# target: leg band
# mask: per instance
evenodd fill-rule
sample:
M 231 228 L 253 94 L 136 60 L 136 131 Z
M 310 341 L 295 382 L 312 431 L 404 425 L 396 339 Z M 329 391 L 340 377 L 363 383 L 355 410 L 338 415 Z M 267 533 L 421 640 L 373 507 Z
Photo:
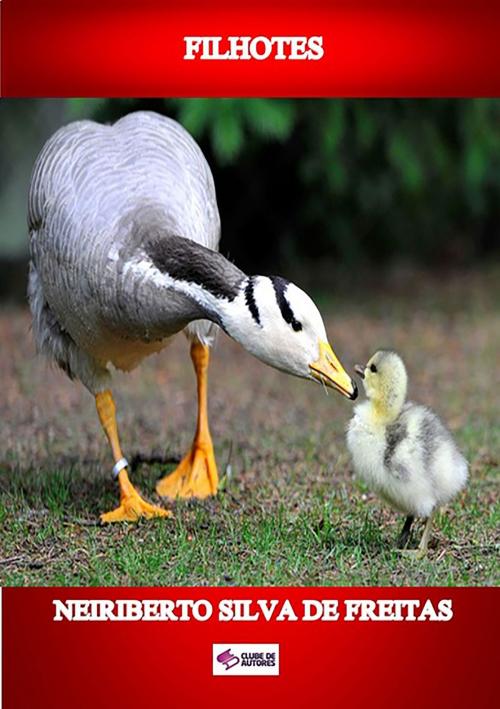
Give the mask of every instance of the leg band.
M 121 459 L 116 462 L 114 466 L 112 472 L 114 480 L 116 478 L 117 478 L 121 470 L 129 466 L 127 459 L 123 457 Z

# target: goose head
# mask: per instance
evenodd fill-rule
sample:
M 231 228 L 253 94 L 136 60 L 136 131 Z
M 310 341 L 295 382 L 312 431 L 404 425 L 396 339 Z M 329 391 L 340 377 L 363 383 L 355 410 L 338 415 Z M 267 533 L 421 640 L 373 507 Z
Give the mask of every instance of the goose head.
M 228 334 L 261 361 L 279 370 L 298 377 L 316 381 L 336 390 L 353 401 L 357 395 L 357 386 L 343 368 L 328 341 L 322 317 L 312 299 L 301 289 L 281 277 L 249 276 L 242 282 L 237 297 L 221 308 L 221 324 Z
M 161 239 L 148 236 L 145 250 L 147 258 L 137 266 L 141 283 L 153 282 L 161 289 L 181 293 L 196 305 L 195 312 L 189 312 L 190 319 L 209 319 L 216 323 L 231 337 L 238 342 L 249 352 L 265 363 L 283 372 L 314 381 L 335 389 L 348 398 L 356 399 L 357 387 L 340 363 L 328 341 L 322 317 L 312 299 L 294 284 L 279 276 L 247 276 L 220 253 L 181 237 L 169 235 Z M 161 303 L 164 299 L 158 294 L 157 302 Z

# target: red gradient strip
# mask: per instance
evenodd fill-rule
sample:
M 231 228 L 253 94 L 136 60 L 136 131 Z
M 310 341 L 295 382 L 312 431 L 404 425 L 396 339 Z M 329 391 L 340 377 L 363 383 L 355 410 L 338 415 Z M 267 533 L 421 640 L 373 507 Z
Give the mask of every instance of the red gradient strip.
M 2 0 L 1 92 L 5 96 L 449 96 L 483 96 L 500 94 L 500 6 L 498 2 L 448 0 L 393 2 L 378 0 L 306 2 L 254 2 L 250 7 L 238 8 L 236 3 L 177 2 L 144 0 L 133 2 L 65 0 Z M 184 35 L 318 35 L 324 35 L 325 57 L 319 61 L 184 61 Z
M 40 705 L 61 708 L 161 706 L 174 707 L 248 707 L 315 706 L 395 708 L 431 705 L 443 707 L 463 706 L 490 707 L 497 690 L 497 589 L 463 588 L 404 589 L 376 588 L 275 588 L 69 589 L 7 589 L 3 590 L 4 707 L 18 709 Z M 297 609 L 304 599 L 334 598 L 403 599 L 452 599 L 454 615 L 449 622 L 303 622 L 220 622 L 216 616 L 205 622 L 54 622 L 52 599 L 208 599 L 216 607 L 221 599 L 289 599 Z M 280 677 L 213 677 L 211 662 L 212 643 L 280 643 Z

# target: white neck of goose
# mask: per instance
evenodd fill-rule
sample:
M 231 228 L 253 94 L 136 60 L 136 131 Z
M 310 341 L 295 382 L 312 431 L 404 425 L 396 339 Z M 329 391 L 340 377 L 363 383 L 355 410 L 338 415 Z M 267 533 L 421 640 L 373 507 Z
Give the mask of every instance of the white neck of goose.
M 154 270 L 156 282 L 185 295 L 200 309 L 200 316 L 216 323 L 248 351 L 266 363 L 278 369 L 297 376 L 311 378 L 309 365 L 321 356 L 320 343 L 327 340 L 324 324 L 318 310 L 309 296 L 293 284 L 280 277 L 247 276 L 219 253 L 180 237 L 173 237 L 149 246 L 147 252 Z

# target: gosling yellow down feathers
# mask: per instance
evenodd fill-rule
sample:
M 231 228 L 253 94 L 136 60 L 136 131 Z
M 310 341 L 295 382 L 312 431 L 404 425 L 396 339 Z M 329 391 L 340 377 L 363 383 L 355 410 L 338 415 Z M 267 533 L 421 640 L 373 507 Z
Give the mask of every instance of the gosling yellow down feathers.
M 362 377 L 367 400 L 357 405 L 347 431 L 347 444 L 351 455 L 356 476 L 395 509 L 408 515 L 398 543 L 403 546 L 407 544 L 414 517 L 421 517 L 428 520 L 416 555 L 422 556 L 426 553 L 433 516 L 437 509 L 451 500 L 465 486 L 468 475 L 467 463 L 457 447 L 450 432 L 436 414 L 427 407 L 407 401 L 407 372 L 400 355 L 390 351 L 378 351 L 364 367 L 356 365 L 356 372 Z

